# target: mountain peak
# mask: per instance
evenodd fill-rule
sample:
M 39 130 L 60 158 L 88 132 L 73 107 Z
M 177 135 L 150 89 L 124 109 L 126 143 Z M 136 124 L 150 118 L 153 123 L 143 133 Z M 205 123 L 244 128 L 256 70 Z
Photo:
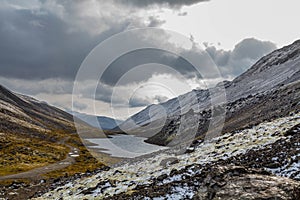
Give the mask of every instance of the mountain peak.
M 0 91 L 1 93 L 6 92 L 9 90 L 0 84 Z

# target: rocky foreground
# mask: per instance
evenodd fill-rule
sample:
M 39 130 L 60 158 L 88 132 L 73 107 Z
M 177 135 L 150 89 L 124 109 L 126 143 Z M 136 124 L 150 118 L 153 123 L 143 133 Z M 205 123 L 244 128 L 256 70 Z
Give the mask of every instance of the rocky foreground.
M 162 152 L 150 157 L 140 158 L 130 162 L 124 163 L 88 177 L 75 179 L 34 199 L 278 199 L 300 199 L 300 165 L 299 161 L 300 155 L 300 113 L 292 113 L 287 117 L 279 118 L 270 122 L 265 122 L 251 128 L 229 133 L 207 141 L 197 141 L 193 148 L 187 149 L 186 153 L 179 155 L 173 150 Z

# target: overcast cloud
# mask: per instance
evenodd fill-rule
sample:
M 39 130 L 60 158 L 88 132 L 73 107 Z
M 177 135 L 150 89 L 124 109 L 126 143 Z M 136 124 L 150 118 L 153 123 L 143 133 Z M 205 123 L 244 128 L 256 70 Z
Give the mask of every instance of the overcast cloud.
M 0 83 L 18 92 L 34 96 L 66 109 L 71 109 L 71 97 L 74 78 L 83 60 L 94 47 L 102 41 L 115 34 L 134 27 L 158 27 L 166 22 L 159 15 L 148 12 L 149 7 L 167 7 L 171 9 L 179 9 L 179 15 L 185 17 L 188 13 L 180 12 L 179 8 L 206 1 L 200 0 L 189 0 L 185 1 L 175 0 L 129 0 L 108 1 L 100 0 L 96 1 L 88 0 L 83 1 L 75 0 L 30 0 L 26 1 L 16 0 L 2 2 L 0 6 Z M 187 81 L 192 89 L 202 86 L 201 75 L 197 74 L 192 66 L 182 58 L 169 52 L 148 49 L 128 53 L 115 60 L 104 74 L 98 86 L 96 97 L 98 104 L 104 108 L 109 107 L 115 84 L 126 74 L 127 78 L 118 83 L 118 91 L 114 103 L 119 106 L 140 108 L 151 103 L 159 103 L 187 91 L 185 85 L 178 85 L 178 93 L 161 94 L 167 92 L 153 87 L 147 94 L 139 93 L 132 95 L 129 91 L 134 91 L 141 84 L 147 84 L 154 81 L 165 81 L 171 85 L 177 82 Z M 212 59 L 219 67 L 223 79 L 231 79 L 245 71 L 262 56 L 277 48 L 274 43 L 250 38 L 242 41 L 236 45 L 234 49 L 226 51 L 211 45 L 206 45 L 206 50 Z M 85 96 L 86 101 L 74 104 L 77 109 L 83 112 L 89 112 L 92 97 Z M 213 85 L 220 81 L 220 77 L 212 72 L 208 84 Z M 201 59 L 203 55 L 192 51 L 182 50 L 184 55 L 189 55 Z M 82 84 L 82 90 L 89 94 L 91 87 L 88 80 Z M 159 35 L 156 42 L 164 42 L 164 35 Z M 203 58 L 203 67 L 209 68 Z M 133 70 L 137 65 L 143 68 Z
M 146 7 L 158 5 L 161 6 L 165 6 L 175 8 L 180 8 L 183 6 L 188 6 L 202 2 L 210 1 L 208 0 L 119 0 L 119 2 L 121 2 L 126 5 L 132 5 L 140 7 Z M 118 0 L 117 1 L 118 3 Z
M 220 69 L 221 73 L 224 77 L 230 76 L 237 76 L 244 72 L 263 56 L 271 52 L 276 49 L 276 45 L 274 43 L 267 41 L 262 41 L 252 38 L 247 38 L 240 42 L 235 47 L 232 51 L 226 51 L 218 49 L 214 46 L 207 46 L 206 50 L 217 65 Z

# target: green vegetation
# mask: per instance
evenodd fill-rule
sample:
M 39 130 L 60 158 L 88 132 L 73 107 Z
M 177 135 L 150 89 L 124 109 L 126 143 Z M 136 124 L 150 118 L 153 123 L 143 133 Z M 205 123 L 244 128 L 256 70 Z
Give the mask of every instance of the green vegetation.
M 34 168 L 41 167 L 58 161 L 64 159 L 69 149 L 65 146 L 61 144 L 53 142 L 45 141 L 39 139 L 28 137 L 24 135 L 6 134 L 2 134 L 0 137 L 0 176 L 18 173 L 30 170 Z
M 74 133 L 67 133 L 59 130 L 57 131 L 48 132 L 43 134 L 43 138 L 22 134 L 14 134 L 10 133 L 0 134 L 0 176 L 10 175 L 27 171 L 32 169 L 49 165 L 65 159 L 70 150 L 69 146 L 79 149 L 79 157 L 74 158 L 76 162 L 65 168 L 44 174 L 45 178 L 57 178 L 61 176 L 72 175 L 76 173 L 83 173 L 87 171 L 91 171 L 104 166 L 104 164 L 95 159 L 82 143 L 78 135 Z

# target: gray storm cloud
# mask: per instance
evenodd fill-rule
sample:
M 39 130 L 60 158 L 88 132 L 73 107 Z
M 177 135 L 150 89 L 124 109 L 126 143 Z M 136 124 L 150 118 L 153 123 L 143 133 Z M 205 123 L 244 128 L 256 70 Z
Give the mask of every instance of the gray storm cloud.
M 0 4 L 0 81 L 14 90 L 31 95 L 36 95 L 40 93 L 59 94 L 71 94 L 74 78 L 83 60 L 98 43 L 115 34 L 127 29 L 130 24 L 138 24 L 145 27 L 150 26 L 159 26 L 165 22 L 155 16 L 146 16 L 146 25 L 143 19 L 136 19 L 135 16 L 131 16 L 132 6 L 136 9 L 146 9 L 150 6 L 158 5 L 173 8 L 179 8 L 185 5 L 190 5 L 206 1 L 196 0 L 189 0 L 185 1 L 177 0 L 135 0 L 127 1 L 123 0 L 117 1 L 76 1 L 66 0 L 60 1 L 56 0 L 50 1 L 29 1 L 36 3 L 32 3 L 17 1 L 5 1 L 6 4 Z M 142 50 L 143 51 L 132 52 L 117 59 L 107 70 L 101 81 L 107 84 L 98 88 L 96 99 L 103 102 L 110 102 L 113 85 L 128 71 L 139 65 L 150 63 L 158 63 L 171 67 L 187 78 L 199 77 L 192 66 L 183 59 L 171 53 L 158 51 Z M 213 46 L 207 46 L 206 50 L 212 59 L 219 67 L 221 74 L 225 77 L 238 75 L 247 69 L 262 56 L 277 48 L 273 43 L 250 38 L 239 42 L 232 51 L 220 50 Z M 121 82 L 123 85 L 145 81 L 155 74 L 173 73 L 158 65 L 152 64 L 141 70 L 134 70 L 125 81 Z M 145 105 L 152 101 L 141 99 L 131 99 L 132 106 Z M 95 6 L 102 15 L 82 12 L 86 9 Z M 182 54 L 188 54 L 200 59 L 202 55 L 191 51 L 186 51 Z M 125 17 L 118 15 L 118 9 L 123 9 Z M 78 105 L 79 108 L 84 109 L 85 105 Z M 158 102 L 165 100 L 157 97 Z M 212 71 L 211 78 L 215 77 Z M 205 58 L 202 65 L 205 66 Z
M 263 41 L 253 38 L 247 38 L 236 44 L 234 49 L 231 51 L 218 50 L 215 46 L 207 46 L 206 50 L 220 69 L 222 75 L 226 77 L 227 75 L 237 76 L 246 70 L 263 56 L 271 52 L 277 48 L 275 44 L 271 42 L 267 41 Z
M 91 36 L 84 31 L 68 32 L 70 25 L 52 13 L 42 9 L 43 14 L 26 9 L 7 9 L 1 8 L 0 11 L 0 74 L 9 77 L 14 77 L 28 79 L 43 79 L 53 77 L 74 78 L 79 67 L 82 61 L 85 57 L 93 48 L 97 44 L 101 41 L 110 36 L 125 29 L 127 24 L 113 27 L 96 36 Z
M 78 20 L 81 6 L 85 6 L 92 1 L 75 1 L 65 0 L 63 1 L 50 1 L 53 2 L 50 6 L 48 1 L 40 1 L 39 7 L 34 9 L 25 7 L 22 3 L 22 8 L 15 9 L 13 6 L 0 6 L 0 76 L 23 79 L 47 79 L 51 78 L 74 79 L 80 64 L 90 51 L 100 42 L 114 34 L 125 30 L 129 24 L 127 20 L 116 24 L 113 15 L 111 20 L 106 19 L 105 23 L 111 24 L 111 27 L 97 35 L 91 35 L 84 29 L 74 31 L 74 24 L 70 24 L 69 19 L 74 15 L 74 21 Z M 236 75 L 247 68 L 260 57 L 268 53 L 276 48 L 274 44 L 254 39 L 248 39 L 237 44 L 233 51 L 227 51 L 219 50 L 212 46 L 206 48 L 207 51 L 214 61 L 220 67 L 222 74 L 226 75 L 231 74 Z M 162 53 L 158 51 L 146 51 L 134 52 L 119 58 L 106 72 L 106 76 L 103 78 L 104 82 L 111 84 L 119 79 L 123 73 L 138 65 L 153 62 L 171 66 L 177 71 L 188 77 L 194 77 L 194 68 L 182 59 L 168 53 Z M 154 73 L 166 73 L 165 69 L 153 66 L 156 69 L 144 69 L 147 71 L 134 73 L 134 80 L 138 82 L 147 79 Z M 199 2 L 201 1 L 160 1 L 129 1 L 132 3 L 149 5 L 154 4 L 185 5 Z M 164 23 L 155 17 L 148 17 L 149 25 L 154 26 Z M 201 60 L 201 55 L 186 51 L 185 54 L 193 54 Z M 90 17 L 82 17 L 82 19 L 87 19 L 86 24 L 92 23 Z M 52 12 L 53 9 L 58 7 L 62 10 L 61 14 L 58 10 Z M 46 9 L 47 4 L 49 8 Z
M 115 34 L 125 30 L 131 25 L 137 24 L 141 27 L 154 26 L 158 26 L 165 22 L 156 16 L 149 16 L 145 22 L 126 13 L 131 11 L 122 8 L 123 6 L 116 7 L 113 2 L 101 1 L 72 1 L 68 0 L 60 1 L 52 0 L 54 1 L 32 1 L 31 4 L 20 1 L 4 1 L 7 3 L 0 6 L 0 74 L 5 77 L 29 79 L 63 78 L 74 79 L 77 71 L 81 63 L 91 50 L 102 41 Z M 93 7 L 103 14 L 101 16 L 96 13 L 88 13 L 84 10 Z M 119 16 L 117 13 L 123 13 L 117 9 L 121 9 L 126 17 Z M 115 11 L 115 15 L 110 14 Z
M 206 2 L 210 0 L 118 0 L 115 2 L 122 2 L 123 4 L 132 5 L 139 7 L 146 7 L 156 5 L 165 6 L 175 8 L 180 8 L 183 6 L 188 6 L 202 2 Z
M 253 38 L 245 39 L 237 44 L 233 50 L 226 51 L 221 49 L 218 49 L 214 46 L 207 46 L 205 51 L 182 50 L 183 58 L 170 52 L 156 49 L 144 49 L 131 52 L 121 56 L 109 66 L 108 66 L 101 79 L 102 82 L 112 86 L 116 84 L 122 77 L 130 71 L 132 72 L 125 81 L 117 83 L 125 85 L 136 82 L 141 82 L 147 80 L 154 74 L 170 74 L 179 73 L 187 78 L 192 78 L 196 77 L 201 79 L 201 74 L 198 73 L 194 66 L 184 59 L 184 57 L 194 57 L 199 60 L 200 68 L 209 72 L 209 78 L 218 78 L 219 72 L 224 78 L 236 76 L 240 74 L 246 70 L 260 58 L 265 55 L 276 49 L 276 45 L 271 42 L 258 40 Z M 210 58 L 215 63 L 220 71 L 216 72 L 210 65 Z M 136 69 L 136 67 L 148 63 L 153 63 L 142 68 L 142 70 Z M 171 67 L 174 70 L 169 70 L 159 65 L 154 64 L 156 63 Z
M 150 78 L 154 74 L 158 74 L 179 73 L 187 77 L 193 74 L 193 76 L 197 76 L 201 77 L 200 74 L 197 74 L 195 68 L 187 61 L 183 58 L 176 55 L 171 52 L 169 52 L 157 49 L 144 49 L 130 52 L 120 57 L 116 60 L 107 68 L 102 77 L 101 81 L 107 84 L 111 85 L 115 85 L 119 80 L 125 73 L 128 77 L 119 84 L 127 84 L 135 82 L 141 82 L 146 80 Z M 139 69 L 135 68 L 145 64 L 149 64 Z M 131 72 L 128 76 L 128 73 L 131 69 Z M 163 67 L 163 65 L 167 67 Z

